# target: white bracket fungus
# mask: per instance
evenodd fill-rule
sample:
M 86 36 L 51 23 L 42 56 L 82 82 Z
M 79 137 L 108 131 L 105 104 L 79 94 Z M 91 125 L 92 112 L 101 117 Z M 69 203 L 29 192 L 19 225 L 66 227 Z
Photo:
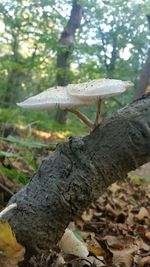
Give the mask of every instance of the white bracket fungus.
M 49 109 L 53 108 L 58 107 L 61 109 L 72 108 L 76 108 L 80 106 L 89 105 L 90 103 L 89 101 L 83 100 L 78 99 L 71 96 L 67 93 L 66 87 L 56 86 L 58 87 L 53 87 L 46 90 L 41 93 L 31 97 L 20 103 L 17 103 L 18 106 L 25 108 L 33 109 L 37 110 L 44 109 Z
M 38 110 L 41 109 L 50 109 L 55 107 L 59 107 L 61 109 L 66 110 L 73 113 L 89 127 L 92 129 L 96 127 L 99 123 L 100 119 L 101 105 L 101 97 L 107 97 L 119 94 L 124 92 L 128 88 L 134 85 L 130 82 L 112 79 L 97 79 L 84 83 L 74 84 L 70 84 L 66 86 L 60 87 L 62 86 L 53 87 L 46 90 L 41 93 L 31 97 L 20 103 L 17 103 L 18 106 L 25 108 Z M 91 122 L 84 114 L 77 110 L 78 107 L 83 106 L 87 106 L 91 104 L 94 99 L 98 99 L 98 105 L 95 123 Z
M 104 97 L 108 97 L 120 94 L 126 91 L 129 87 L 133 86 L 133 84 L 129 81 L 125 81 L 114 79 L 94 79 L 96 80 L 91 80 L 91 81 L 80 84 L 70 84 L 67 86 L 67 90 L 70 95 L 77 98 L 81 100 L 85 100 L 87 101 L 91 100 L 98 99 L 98 103 L 96 117 L 94 125 L 95 128 L 100 122 L 101 104 L 101 98 Z
M 91 81 L 79 84 L 70 84 L 67 86 L 67 90 L 70 95 L 79 99 L 86 100 L 95 99 L 98 97 L 108 97 L 112 96 L 117 95 L 126 91 L 126 89 L 132 86 L 132 83 L 128 81 L 125 81 L 113 79 L 94 79 L 96 80 L 91 80 Z

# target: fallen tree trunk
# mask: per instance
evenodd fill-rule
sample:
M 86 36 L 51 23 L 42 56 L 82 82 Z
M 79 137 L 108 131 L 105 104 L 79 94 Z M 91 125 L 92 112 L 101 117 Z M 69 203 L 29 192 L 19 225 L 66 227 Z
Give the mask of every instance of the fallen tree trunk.
M 117 180 L 122 180 L 126 177 L 128 172 L 135 169 L 146 162 L 150 161 L 150 95 L 145 98 L 137 101 L 108 117 L 90 134 L 84 137 L 70 137 L 68 141 L 60 144 L 56 147 L 56 151 L 43 161 L 37 172 L 31 179 L 28 185 L 11 198 L 10 203 L 17 202 L 17 209 L 11 210 L 2 217 L 8 220 L 14 231 L 19 242 L 25 246 L 30 254 L 40 252 L 54 247 L 61 237 L 69 222 L 73 220 L 75 216 L 81 214 L 89 205 L 92 201 L 100 196 L 108 186 Z

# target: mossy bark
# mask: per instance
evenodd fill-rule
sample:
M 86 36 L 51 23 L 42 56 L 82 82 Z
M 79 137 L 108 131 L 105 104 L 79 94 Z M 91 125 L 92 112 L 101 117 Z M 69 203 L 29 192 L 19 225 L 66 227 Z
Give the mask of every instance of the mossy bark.
M 150 96 L 133 103 L 129 106 L 122 109 L 112 115 L 105 118 L 101 124 L 92 132 L 88 135 L 83 137 L 71 137 L 65 142 L 58 145 L 54 153 L 50 154 L 48 158 L 43 161 L 39 169 L 31 179 L 28 185 L 11 198 L 10 203 L 17 202 L 18 208 L 7 213 L 3 218 L 9 221 L 16 235 L 18 241 L 26 247 L 30 254 L 54 247 L 60 239 L 69 223 L 76 216 L 80 214 L 89 206 L 91 202 L 102 194 L 108 186 L 117 180 L 122 180 L 126 177 L 128 172 L 135 169 L 146 162 L 150 161 Z

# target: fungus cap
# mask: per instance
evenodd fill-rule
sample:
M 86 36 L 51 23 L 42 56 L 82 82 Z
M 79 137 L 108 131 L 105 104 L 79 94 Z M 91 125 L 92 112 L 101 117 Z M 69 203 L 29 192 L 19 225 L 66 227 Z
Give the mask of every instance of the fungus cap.
M 56 107 L 58 107 L 62 109 L 70 108 L 74 108 L 80 106 L 87 105 L 91 104 L 87 101 L 81 100 L 76 98 L 72 96 L 67 93 L 66 87 L 58 86 L 57 87 L 53 87 L 46 90 L 41 93 L 34 96 L 30 97 L 24 101 L 16 104 L 18 105 L 18 106 L 29 109 L 33 109 L 37 110 L 44 109 L 48 109 Z
M 96 79 L 88 82 L 77 84 L 69 84 L 67 87 L 68 94 L 69 94 L 80 99 L 94 99 L 98 97 L 107 97 L 119 94 L 125 92 L 127 88 L 128 88 L 134 85 L 131 82 L 127 81 L 118 80 L 114 79 Z

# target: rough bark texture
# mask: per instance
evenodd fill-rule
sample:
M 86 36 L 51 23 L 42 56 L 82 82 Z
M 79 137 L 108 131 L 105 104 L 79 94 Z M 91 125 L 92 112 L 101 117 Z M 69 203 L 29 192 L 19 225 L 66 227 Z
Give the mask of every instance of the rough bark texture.
M 93 200 L 99 197 L 110 184 L 117 180 L 122 180 L 126 177 L 128 172 L 135 169 L 146 162 L 150 161 L 150 95 L 145 98 L 137 101 L 108 117 L 90 134 L 84 137 L 71 137 L 65 142 L 58 145 L 55 152 L 45 159 L 37 172 L 31 179 L 28 185 L 11 198 L 10 203 L 17 202 L 18 208 L 8 212 L 2 217 L 10 222 L 19 242 L 26 246 L 27 249 L 33 252 L 38 252 L 54 247 L 61 237 L 69 222 L 73 220 L 75 216 L 81 214 L 89 205 Z
M 57 81 L 58 85 L 62 86 L 66 85 L 71 82 L 70 81 L 70 72 L 69 74 L 70 66 L 70 57 L 72 53 L 75 35 L 76 31 L 80 26 L 81 21 L 83 13 L 83 9 L 81 5 L 79 3 L 78 5 L 78 0 L 73 0 L 73 3 L 70 18 L 67 24 L 67 25 L 61 35 L 59 42 L 57 56 Z M 60 123 L 64 123 L 66 120 L 66 116 L 67 112 L 60 110 L 59 109 L 56 116 L 56 120 L 60 122 Z

